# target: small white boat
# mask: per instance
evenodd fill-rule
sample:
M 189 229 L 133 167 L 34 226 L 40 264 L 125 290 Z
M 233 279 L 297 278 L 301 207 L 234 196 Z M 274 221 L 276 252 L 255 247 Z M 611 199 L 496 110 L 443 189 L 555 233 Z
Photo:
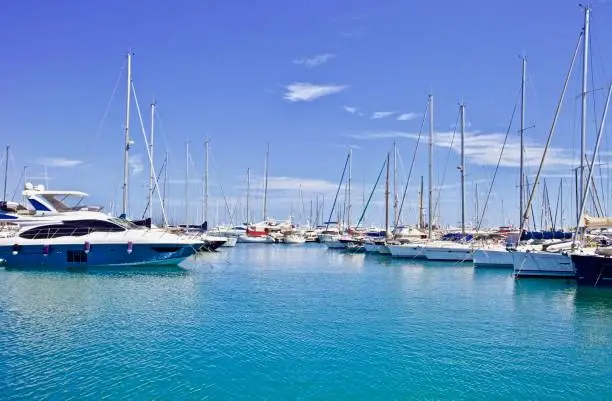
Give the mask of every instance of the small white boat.
M 223 237 L 227 240 L 220 246 L 223 247 L 235 247 L 237 242 L 237 237 Z
M 282 242 L 286 244 L 304 244 L 307 240 L 302 236 L 298 234 L 292 233 L 291 234 L 287 234 L 282 238 Z
M 267 236 L 250 236 L 245 234 L 238 237 L 237 240 L 238 243 L 257 243 L 261 244 L 268 243 L 274 243 L 275 241 L 272 237 L 265 235 Z

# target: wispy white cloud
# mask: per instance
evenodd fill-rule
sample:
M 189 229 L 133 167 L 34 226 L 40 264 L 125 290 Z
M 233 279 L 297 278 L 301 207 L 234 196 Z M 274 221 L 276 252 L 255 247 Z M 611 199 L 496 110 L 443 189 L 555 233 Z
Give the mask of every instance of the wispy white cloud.
M 84 162 L 80 160 L 69 159 L 60 157 L 58 158 L 43 158 L 39 160 L 39 164 L 49 167 L 64 167 L 68 168 L 75 167 L 82 164 Z
M 331 146 L 337 148 L 351 149 L 360 150 L 358 149 L 363 149 L 363 146 L 355 144 L 343 144 L 345 145 L 339 144 L 331 145 Z
M 144 171 L 144 167 L 143 158 L 141 154 L 133 154 L 129 157 L 128 161 L 130 173 L 132 175 L 137 175 L 143 172 Z
M 300 187 L 304 193 L 335 193 L 338 184 L 321 179 L 296 177 L 276 176 L 270 176 L 268 179 L 268 191 L 274 191 L 297 192 Z M 264 177 L 260 176 L 251 177 L 251 193 L 263 192 Z M 242 184 L 240 186 L 242 189 Z
M 343 109 L 347 112 L 351 114 L 355 114 L 358 111 L 356 107 L 346 106 L 347 105 L 343 106 Z
M 396 113 L 395 111 L 376 111 L 378 112 L 374 112 L 370 118 L 373 119 L 381 119 L 389 117 Z
M 332 183 L 332 182 L 320 179 L 301 178 L 291 177 L 284 177 L 281 176 L 277 177 L 268 177 L 268 190 L 279 190 L 294 191 L 301 187 L 302 191 L 307 192 L 315 192 L 322 193 L 335 191 L 337 188 L 337 183 Z
M 408 113 L 404 113 L 400 114 L 397 118 L 397 120 L 402 121 L 410 121 L 415 119 L 421 116 L 422 115 L 421 113 L 409 112 Z
M 496 165 L 498 161 L 506 133 L 484 133 L 473 131 L 464 134 L 465 156 L 469 162 L 478 165 Z M 562 167 L 577 166 L 577 161 L 566 148 L 549 148 L 545 166 L 552 167 Z M 516 138 L 509 137 L 504 150 L 500 165 L 506 167 L 518 167 L 520 158 L 520 144 Z M 417 139 L 419 134 L 397 131 L 382 132 L 348 135 L 352 138 L 366 140 L 396 138 Z M 434 139 L 434 145 L 438 147 L 451 148 L 456 152 L 460 153 L 460 143 L 459 136 L 452 132 L 436 132 Z M 544 146 L 532 143 L 525 146 L 524 161 L 526 166 L 538 166 L 541 160 Z M 427 135 L 423 135 L 422 140 L 427 142 Z
M 311 101 L 322 97 L 341 92 L 348 87 L 344 85 L 329 84 L 323 85 L 319 85 L 308 83 L 295 82 L 287 86 L 284 98 L 285 99 L 292 102 L 305 101 Z
M 325 54 L 320 54 L 310 57 L 306 57 L 292 61 L 296 64 L 305 66 L 309 68 L 313 68 L 324 64 L 336 56 L 335 54 L 329 53 L 323 53 Z

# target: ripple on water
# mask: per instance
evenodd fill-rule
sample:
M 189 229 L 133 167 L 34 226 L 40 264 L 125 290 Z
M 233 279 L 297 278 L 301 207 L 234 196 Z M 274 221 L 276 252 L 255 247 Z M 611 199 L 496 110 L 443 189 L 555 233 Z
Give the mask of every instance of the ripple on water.
M 0 390 L 3 399 L 57 398 L 62 399 L 136 398 L 231 399 L 398 399 L 473 399 L 560 398 L 603 399 L 612 397 L 607 382 L 612 375 L 612 292 L 584 290 L 562 280 L 522 280 L 516 283 L 507 271 L 473 270 L 472 266 L 395 260 L 330 251 L 318 246 L 289 247 L 248 245 L 211 254 L 186 263 L 184 269 L 65 273 L 0 271 L 0 366 L 6 371 Z

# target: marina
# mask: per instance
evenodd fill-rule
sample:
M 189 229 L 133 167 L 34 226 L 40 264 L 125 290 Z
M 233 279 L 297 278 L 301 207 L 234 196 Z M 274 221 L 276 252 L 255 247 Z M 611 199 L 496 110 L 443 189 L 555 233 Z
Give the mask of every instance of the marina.
M 612 8 L 601 2 L 571 8 L 531 3 L 503 4 L 450 3 L 443 6 L 389 2 L 311 2 L 236 5 L 230 2 L 180 4 L 66 5 L 12 6 L 2 28 L 7 62 L 0 64 L 2 84 L 0 130 L 7 145 L 0 154 L 0 345 L 0 399 L 251 399 L 255 400 L 518 399 L 611 399 L 612 357 L 612 148 L 609 119 L 612 83 L 606 64 L 612 55 L 606 41 L 611 34 Z

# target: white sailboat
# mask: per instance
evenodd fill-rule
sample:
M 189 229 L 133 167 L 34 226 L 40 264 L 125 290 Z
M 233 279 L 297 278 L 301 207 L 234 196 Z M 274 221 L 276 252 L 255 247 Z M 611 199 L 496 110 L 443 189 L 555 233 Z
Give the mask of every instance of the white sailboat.
M 523 232 L 523 227 L 528 218 L 527 210 L 530 208 L 546 157 L 547 150 L 553 135 L 570 77 L 573 69 L 574 63 L 579 51 L 581 41 L 583 50 L 582 87 L 581 130 L 580 175 L 579 184 L 580 204 L 586 195 L 584 188 L 584 162 L 586 135 L 586 125 L 587 117 L 586 110 L 587 102 L 588 62 L 590 19 L 590 6 L 584 6 L 584 25 L 580 35 L 579 41 L 575 49 L 570 66 L 556 110 L 546 144 L 531 193 L 525 209 L 521 218 L 519 234 Z M 568 253 L 576 244 L 563 249 L 559 247 L 553 252 L 545 250 L 539 251 L 528 251 L 518 250 L 513 253 L 513 269 L 515 277 L 575 277 L 575 268 Z
M 426 259 L 436 261 L 472 262 L 472 249 L 471 245 L 464 242 L 444 241 L 435 241 L 425 244 L 423 252 Z M 465 107 L 462 103 L 460 106 L 461 138 L 461 166 L 459 167 L 461 175 L 461 231 L 462 237 L 461 241 L 465 241 L 466 232 L 465 229 L 465 196 L 464 187 L 465 181 L 464 144 L 464 133 L 465 119 L 464 115 Z M 433 112 L 430 118 L 431 131 L 433 129 Z M 433 212 L 430 210 L 430 217 Z

